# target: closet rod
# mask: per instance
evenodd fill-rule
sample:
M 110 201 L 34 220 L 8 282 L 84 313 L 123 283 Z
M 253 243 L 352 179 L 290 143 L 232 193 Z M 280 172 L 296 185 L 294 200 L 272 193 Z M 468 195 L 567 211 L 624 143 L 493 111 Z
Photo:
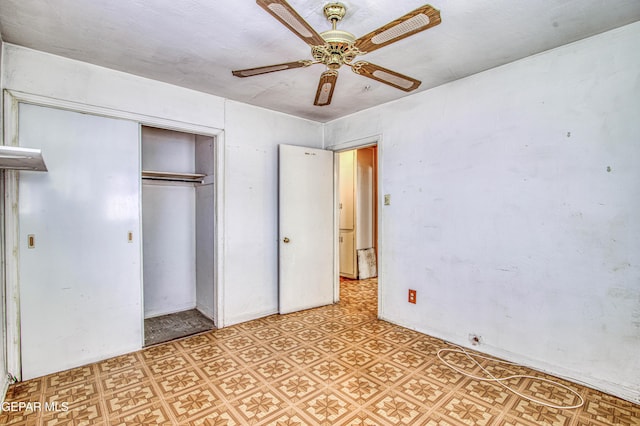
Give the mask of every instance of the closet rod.
M 205 174 L 185 173 L 168 172 L 150 171 L 142 171 L 142 178 L 149 180 L 174 181 L 183 182 L 190 182 L 201 183 L 206 176 Z

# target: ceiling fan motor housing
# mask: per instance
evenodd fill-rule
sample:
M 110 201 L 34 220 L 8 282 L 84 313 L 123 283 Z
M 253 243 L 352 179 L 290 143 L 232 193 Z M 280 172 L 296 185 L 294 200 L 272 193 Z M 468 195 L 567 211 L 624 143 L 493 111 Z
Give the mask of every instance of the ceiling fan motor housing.
M 350 64 L 353 60 L 360 52 L 355 46 L 355 36 L 349 32 L 333 29 L 320 34 L 326 43 L 322 45 L 312 47 L 312 55 L 315 60 L 326 65 L 330 69 L 337 69 L 344 64 Z
M 336 70 L 344 64 L 350 64 L 353 60 L 360 52 L 355 46 L 356 39 L 354 35 L 348 32 L 336 29 L 336 23 L 343 19 L 346 13 L 346 7 L 341 3 L 328 3 L 323 9 L 325 17 L 332 23 L 333 29 L 319 34 L 325 41 L 325 45 L 312 46 L 312 56 L 316 61 L 325 64 L 330 70 Z

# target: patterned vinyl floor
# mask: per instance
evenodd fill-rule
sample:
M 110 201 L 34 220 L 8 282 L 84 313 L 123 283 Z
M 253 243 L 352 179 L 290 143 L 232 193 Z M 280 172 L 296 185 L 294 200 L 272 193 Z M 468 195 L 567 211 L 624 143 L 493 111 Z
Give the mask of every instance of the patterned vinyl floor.
M 9 389 L 4 407 L 9 408 L 11 402 L 31 402 L 31 408 L 0 414 L 0 424 L 89 425 L 93 424 L 130 425 L 176 424 L 211 425 L 569 425 L 583 426 L 614 425 L 640 425 L 640 406 L 587 388 L 564 382 L 584 396 L 585 406 L 574 410 L 544 408 L 508 392 L 498 385 L 467 378 L 446 367 L 436 356 L 437 350 L 445 346 L 444 342 L 376 319 L 376 280 L 343 281 L 341 302 L 335 305 L 282 316 L 276 315 L 149 348 L 97 363 L 13 385 Z M 513 379 L 509 384 L 522 392 L 557 403 L 572 404 L 577 398 L 562 389 L 529 379 Z M 522 367 L 509 367 L 508 371 L 549 377 Z M 495 374 L 507 374 L 504 368 L 487 366 Z M 465 358 L 450 356 L 459 365 L 469 364 Z M 45 411 L 45 403 L 51 408 L 57 403 L 58 411 Z M 467 365 L 477 375 L 479 368 Z M 37 410 L 36 401 L 44 408 Z

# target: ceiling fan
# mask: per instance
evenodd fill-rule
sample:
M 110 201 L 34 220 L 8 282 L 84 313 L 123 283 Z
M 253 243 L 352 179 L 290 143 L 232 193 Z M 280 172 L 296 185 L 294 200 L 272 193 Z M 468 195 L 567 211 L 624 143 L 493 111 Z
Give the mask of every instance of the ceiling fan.
M 318 34 L 285 0 L 255 0 L 258 4 L 295 34 L 311 46 L 313 60 L 303 60 L 254 68 L 233 71 L 232 74 L 237 77 L 249 77 L 262 74 L 290 69 L 305 67 L 315 64 L 324 64 L 328 68 L 321 75 L 314 102 L 316 106 L 330 105 L 338 74 L 338 69 L 343 65 L 349 66 L 355 73 L 378 81 L 407 92 L 414 90 L 422 83 L 413 78 L 365 61 L 353 62 L 356 57 L 370 52 L 439 24 L 441 20 L 439 11 L 429 5 L 425 5 L 357 39 L 353 34 L 336 28 L 337 24 L 346 14 L 346 6 L 340 3 L 329 3 L 324 6 L 324 15 L 332 24 L 332 29 Z

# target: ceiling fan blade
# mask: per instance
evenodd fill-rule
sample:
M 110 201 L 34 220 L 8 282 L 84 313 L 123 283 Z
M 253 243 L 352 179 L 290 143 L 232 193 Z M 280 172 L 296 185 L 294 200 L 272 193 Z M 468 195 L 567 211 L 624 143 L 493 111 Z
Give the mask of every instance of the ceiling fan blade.
M 440 11 L 429 5 L 425 5 L 357 39 L 355 45 L 362 53 L 367 53 L 437 25 L 441 22 Z
M 409 92 L 414 90 L 419 87 L 421 81 L 415 79 L 399 73 L 365 61 L 359 61 L 352 64 L 352 69 L 355 73 L 378 81 L 389 85 L 404 91 Z
M 249 77 L 262 74 L 296 68 L 307 67 L 313 64 L 313 62 L 309 60 L 301 60 L 299 61 L 279 64 L 247 69 L 232 71 L 232 74 L 237 77 Z
M 337 79 L 339 73 L 335 70 L 328 70 L 323 72 L 321 76 L 315 98 L 314 105 L 319 106 L 325 106 L 330 104 Z
M 325 41 L 288 3 L 284 0 L 256 0 L 257 4 L 263 8 L 304 41 L 311 46 L 324 45 Z

